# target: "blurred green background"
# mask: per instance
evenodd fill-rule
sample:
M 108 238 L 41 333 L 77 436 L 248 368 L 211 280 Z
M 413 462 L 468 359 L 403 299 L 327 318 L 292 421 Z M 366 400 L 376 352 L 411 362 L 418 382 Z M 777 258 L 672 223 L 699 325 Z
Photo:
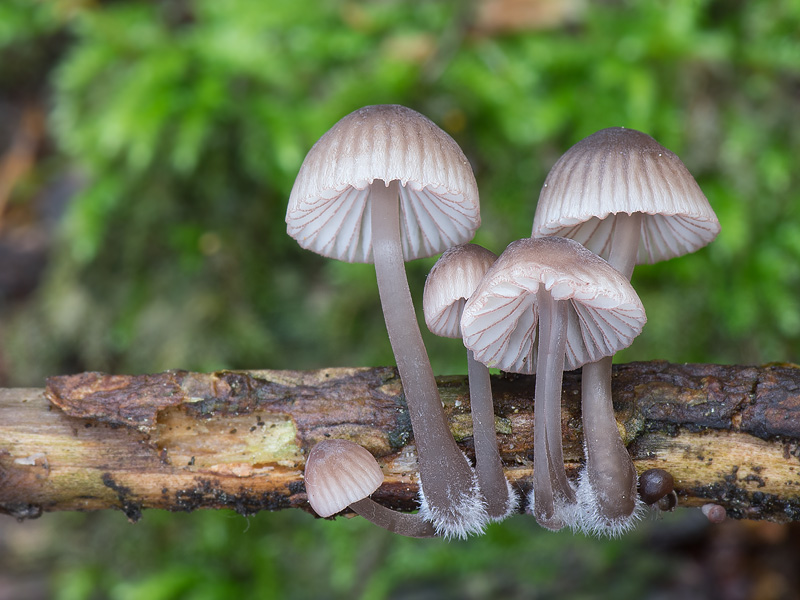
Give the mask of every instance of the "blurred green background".
M 366 104 L 399 102 L 425 114 L 454 136 L 473 164 L 481 194 L 483 224 L 474 240 L 498 253 L 511 241 L 529 236 L 538 192 L 550 167 L 571 144 L 603 127 L 623 126 L 644 130 L 683 158 L 718 214 L 723 231 L 712 245 L 690 256 L 636 269 L 633 281 L 648 311 L 649 325 L 618 361 L 656 359 L 749 364 L 800 359 L 800 2 L 562 0 L 370 1 L 292 0 L 55 1 L 2 0 L 0 15 L 0 386 L 42 386 L 47 375 L 90 370 L 137 374 L 171 369 L 292 368 L 393 364 L 370 265 L 341 264 L 302 250 L 285 234 L 284 213 L 291 185 L 307 150 L 340 117 Z M 564 534 L 544 534 L 522 516 L 490 529 L 486 537 L 462 543 L 392 539 L 357 521 L 319 522 L 304 514 L 260 514 L 248 519 L 227 513 L 168 514 L 151 511 L 134 527 L 120 514 L 48 515 L 24 526 L 2 520 L 0 598 L 6 585 L 30 585 L 31 598 L 328 598 L 653 597 L 702 585 L 717 571 L 696 575 L 703 561 L 668 549 L 727 535 L 753 541 L 749 528 L 713 531 L 689 515 L 652 523 L 623 541 L 599 542 Z M 423 333 L 437 374 L 464 373 L 463 347 Z M 407 265 L 416 300 L 435 257 Z M 759 578 L 742 567 L 742 589 L 757 589 Z M 773 570 L 773 592 L 791 574 Z

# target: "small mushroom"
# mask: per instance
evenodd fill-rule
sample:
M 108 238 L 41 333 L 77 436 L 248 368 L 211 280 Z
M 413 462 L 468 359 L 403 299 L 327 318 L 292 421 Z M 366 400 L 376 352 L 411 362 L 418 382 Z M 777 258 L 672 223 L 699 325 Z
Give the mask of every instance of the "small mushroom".
M 494 253 L 476 244 L 466 244 L 453 247 L 444 252 L 431 270 L 426 280 L 423 297 L 423 310 L 426 323 L 430 331 L 439 336 L 462 339 L 460 323 L 464 305 L 497 257 Z M 490 519 L 500 521 L 516 511 L 519 499 L 505 476 L 497 442 L 491 385 L 488 367 L 475 360 L 471 350 L 467 350 L 467 356 L 470 399 L 477 473 L 481 491 L 487 503 L 487 511 Z
M 664 260 L 694 251 L 713 241 L 720 229 L 719 221 L 696 182 L 678 157 L 647 134 L 631 129 L 616 127 L 599 131 L 575 144 L 553 166 L 546 179 L 538 201 L 532 232 L 533 237 L 554 235 L 574 239 L 602 257 L 629 279 L 635 264 Z M 595 363 L 584 365 L 582 372 L 582 409 L 586 446 L 587 465 L 581 480 L 585 489 L 581 496 L 596 509 L 596 520 L 587 524 L 590 529 L 613 536 L 625 531 L 632 524 L 637 506 L 636 471 L 620 437 L 614 417 L 611 393 L 612 356 Z M 612 450 L 610 438 L 615 440 Z
M 653 468 L 644 471 L 638 478 L 638 492 L 641 499 L 644 503 L 650 506 L 655 506 L 659 511 L 671 512 L 677 504 L 677 495 L 674 489 L 674 478 L 669 472 L 663 469 Z
M 534 462 L 532 512 L 541 525 L 555 531 L 566 525 L 575 526 L 578 520 L 575 492 L 567 479 L 564 467 L 561 430 L 561 389 L 564 368 L 573 369 L 629 346 L 647 320 L 641 302 L 627 279 L 594 254 L 572 240 L 551 237 L 519 240 L 510 244 L 488 271 L 464 308 L 461 325 L 465 346 L 474 352 L 475 358 L 488 366 L 519 373 L 536 372 L 534 411 Z M 538 322 L 538 340 L 533 343 Z
M 711 524 L 719 524 L 726 520 L 727 516 L 726 509 L 721 505 L 710 503 L 702 505 L 701 510 Z
M 350 262 L 374 262 L 378 287 L 387 328 L 407 402 L 419 460 L 421 512 L 445 538 L 482 532 L 488 518 L 475 472 L 454 441 L 445 416 L 428 356 L 422 339 L 405 272 L 404 261 L 430 256 L 471 239 L 480 224 L 478 190 L 469 162 L 455 141 L 426 117 L 406 107 L 394 105 L 367 106 L 344 117 L 319 139 L 306 156 L 291 192 L 286 218 L 287 231 L 303 247 L 326 256 Z
M 377 461 L 366 449 L 355 443 L 340 439 L 322 440 L 313 447 L 306 462 L 304 477 L 308 500 L 313 510 L 321 517 L 329 517 L 349 507 L 355 512 L 378 526 L 403 536 L 421 538 L 434 536 L 435 532 L 431 524 L 423 520 L 419 514 L 406 514 L 389 509 L 377 503 L 369 497 L 384 482 L 384 476 Z

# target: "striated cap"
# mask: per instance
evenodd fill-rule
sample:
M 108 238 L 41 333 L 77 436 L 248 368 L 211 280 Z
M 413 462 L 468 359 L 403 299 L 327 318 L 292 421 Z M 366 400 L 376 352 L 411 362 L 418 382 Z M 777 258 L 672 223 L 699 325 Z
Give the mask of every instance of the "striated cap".
M 601 130 L 580 141 L 568 150 L 550 170 L 539 198 L 533 225 L 533 236 L 560 236 L 574 239 L 601 256 L 608 257 L 607 249 L 614 231 L 614 219 L 608 217 L 618 213 L 643 213 L 640 242 L 636 263 L 653 263 L 693 252 L 711 242 L 720 231 L 719 221 L 695 180 L 678 157 L 646 134 L 635 130 L 617 127 Z
M 470 164 L 456 142 L 430 120 L 414 110 L 398 105 L 376 105 L 362 108 L 344 117 L 319 139 L 306 156 L 292 189 L 286 216 L 287 232 L 303 247 L 323 255 L 349 262 L 372 263 L 369 187 L 377 180 L 376 185 L 385 185 L 394 180 L 399 180 L 402 242 L 405 260 L 430 256 L 470 240 L 480 224 L 478 189 Z
M 339 439 L 331 439 L 320 442 L 313 447 L 306 462 L 304 477 L 308 500 L 314 511 L 321 517 L 328 517 L 341 511 L 352 503 L 365 498 L 372 494 L 383 482 L 384 476 L 375 458 L 365 449 L 356 443 Z
M 461 338 L 460 321 L 464 305 L 477 287 L 486 272 L 498 257 L 487 249 L 475 244 L 466 244 L 453 247 L 445 251 L 434 265 L 426 279 L 423 296 L 423 310 L 426 324 L 431 332 L 442 337 Z
M 565 367 L 570 370 L 611 355 L 628 346 L 641 331 L 646 321 L 644 308 L 630 282 L 605 261 L 573 240 L 555 237 L 518 240 L 510 244 L 488 271 L 477 289 L 465 306 L 461 322 L 465 346 L 473 351 L 475 358 L 488 366 L 512 372 L 529 374 L 535 372 L 535 330 L 538 318 L 537 294 L 543 286 L 555 300 L 569 301 Z

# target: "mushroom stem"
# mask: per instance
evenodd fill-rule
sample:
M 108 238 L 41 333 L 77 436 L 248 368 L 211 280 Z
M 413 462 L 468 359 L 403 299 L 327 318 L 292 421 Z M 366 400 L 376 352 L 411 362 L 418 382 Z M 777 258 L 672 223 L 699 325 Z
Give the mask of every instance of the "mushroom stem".
M 488 368 L 483 364 L 475 360 L 472 350 L 468 350 L 467 354 L 471 412 L 473 424 L 473 432 L 476 461 L 476 470 L 481 491 L 487 503 L 487 511 L 490 518 L 499 519 L 506 517 L 516 504 L 516 500 L 505 476 L 497 442 L 490 376 Z
M 622 441 L 614 415 L 611 388 L 613 356 L 608 356 L 597 362 L 585 365 L 582 370 L 582 412 L 587 463 L 586 472 L 593 496 L 594 512 L 601 520 L 600 526 L 607 526 L 614 530 L 635 512 L 637 499 L 637 474 L 631 458 Z M 629 280 L 635 267 L 640 238 L 642 213 L 627 214 L 621 213 L 616 216 L 614 234 L 608 262 Z
M 636 262 L 641 236 L 641 228 L 643 213 L 636 212 L 632 214 L 622 213 L 617 214 L 614 223 L 614 234 L 608 260 L 609 264 L 630 281 Z
M 561 430 L 561 392 L 566 349 L 567 302 L 554 300 L 549 292 L 541 284 L 537 296 L 539 315 L 538 346 L 534 409 L 534 441 L 533 512 L 539 524 L 551 530 L 561 529 L 569 518 L 569 505 L 576 503 L 575 494 L 567 479 L 564 467 Z
M 438 532 L 449 535 L 446 530 L 452 528 L 461 536 L 482 531 L 486 515 L 474 472 L 454 441 L 447 422 L 425 346 L 422 339 L 406 276 L 400 234 L 399 201 L 399 183 L 396 179 L 387 184 L 375 179 L 370 189 L 371 221 L 373 240 L 373 253 L 378 288 L 390 341 L 402 382 L 414 434 L 419 463 L 421 485 L 424 490 L 424 498 Z
M 587 462 L 586 471 L 593 493 L 596 513 L 603 521 L 611 523 L 629 517 L 636 509 L 637 487 L 637 474 L 631 458 L 622 441 L 614 416 L 611 392 L 611 375 L 612 357 L 606 357 L 597 362 L 583 367 L 582 378 L 582 410 L 585 446 Z
M 369 521 L 391 532 L 408 537 L 421 538 L 435 537 L 436 533 L 432 525 L 426 521 L 418 514 L 408 514 L 398 512 L 383 506 L 368 497 L 348 505 L 352 510 Z

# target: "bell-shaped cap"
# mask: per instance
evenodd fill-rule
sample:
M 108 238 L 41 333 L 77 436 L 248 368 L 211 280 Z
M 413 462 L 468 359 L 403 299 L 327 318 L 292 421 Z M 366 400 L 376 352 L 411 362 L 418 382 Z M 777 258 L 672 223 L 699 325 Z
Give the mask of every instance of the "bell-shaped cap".
M 314 511 L 321 517 L 328 517 L 341 511 L 352 503 L 368 497 L 383 483 L 384 476 L 375 458 L 365 449 L 356 443 L 339 439 L 330 439 L 317 443 L 309 454 L 305 467 L 304 479 L 309 502 Z
M 319 139 L 306 156 L 292 189 L 286 216 L 287 232 L 303 247 L 319 254 L 349 262 L 373 263 L 369 193 L 370 185 L 386 185 L 393 180 L 399 180 L 401 235 L 405 260 L 431 256 L 471 239 L 480 224 L 478 189 L 470 164 L 457 143 L 430 120 L 414 110 L 398 105 L 376 105 L 362 108 L 344 117 Z
M 535 331 L 537 323 L 537 294 L 543 287 L 556 300 L 569 302 L 565 366 L 569 370 L 614 354 L 629 345 L 641 331 L 646 321 L 645 310 L 630 282 L 605 261 L 573 240 L 555 237 L 524 239 L 511 243 L 487 272 L 478 288 L 465 305 L 461 322 L 461 327 L 465 346 L 473 351 L 475 358 L 488 366 L 512 372 L 529 374 L 535 372 Z
M 616 127 L 598 131 L 574 145 L 557 161 L 550 171 L 540 194 L 533 225 L 532 237 L 559 236 L 574 239 L 601 256 L 608 258 L 608 249 L 614 230 L 614 215 L 620 213 L 644 213 L 636 264 L 657 262 L 693 252 L 711 242 L 720 231 L 719 221 L 695 180 L 678 157 L 647 134 L 635 130 Z
M 463 308 L 467 300 L 478 286 L 485 273 L 498 257 L 492 251 L 475 244 L 466 244 L 450 248 L 443 253 L 431 270 L 426 280 L 423 295 L 423 310 L 426 324 L 431 332 L 442 337 L 461 338 L 460 321 Z

